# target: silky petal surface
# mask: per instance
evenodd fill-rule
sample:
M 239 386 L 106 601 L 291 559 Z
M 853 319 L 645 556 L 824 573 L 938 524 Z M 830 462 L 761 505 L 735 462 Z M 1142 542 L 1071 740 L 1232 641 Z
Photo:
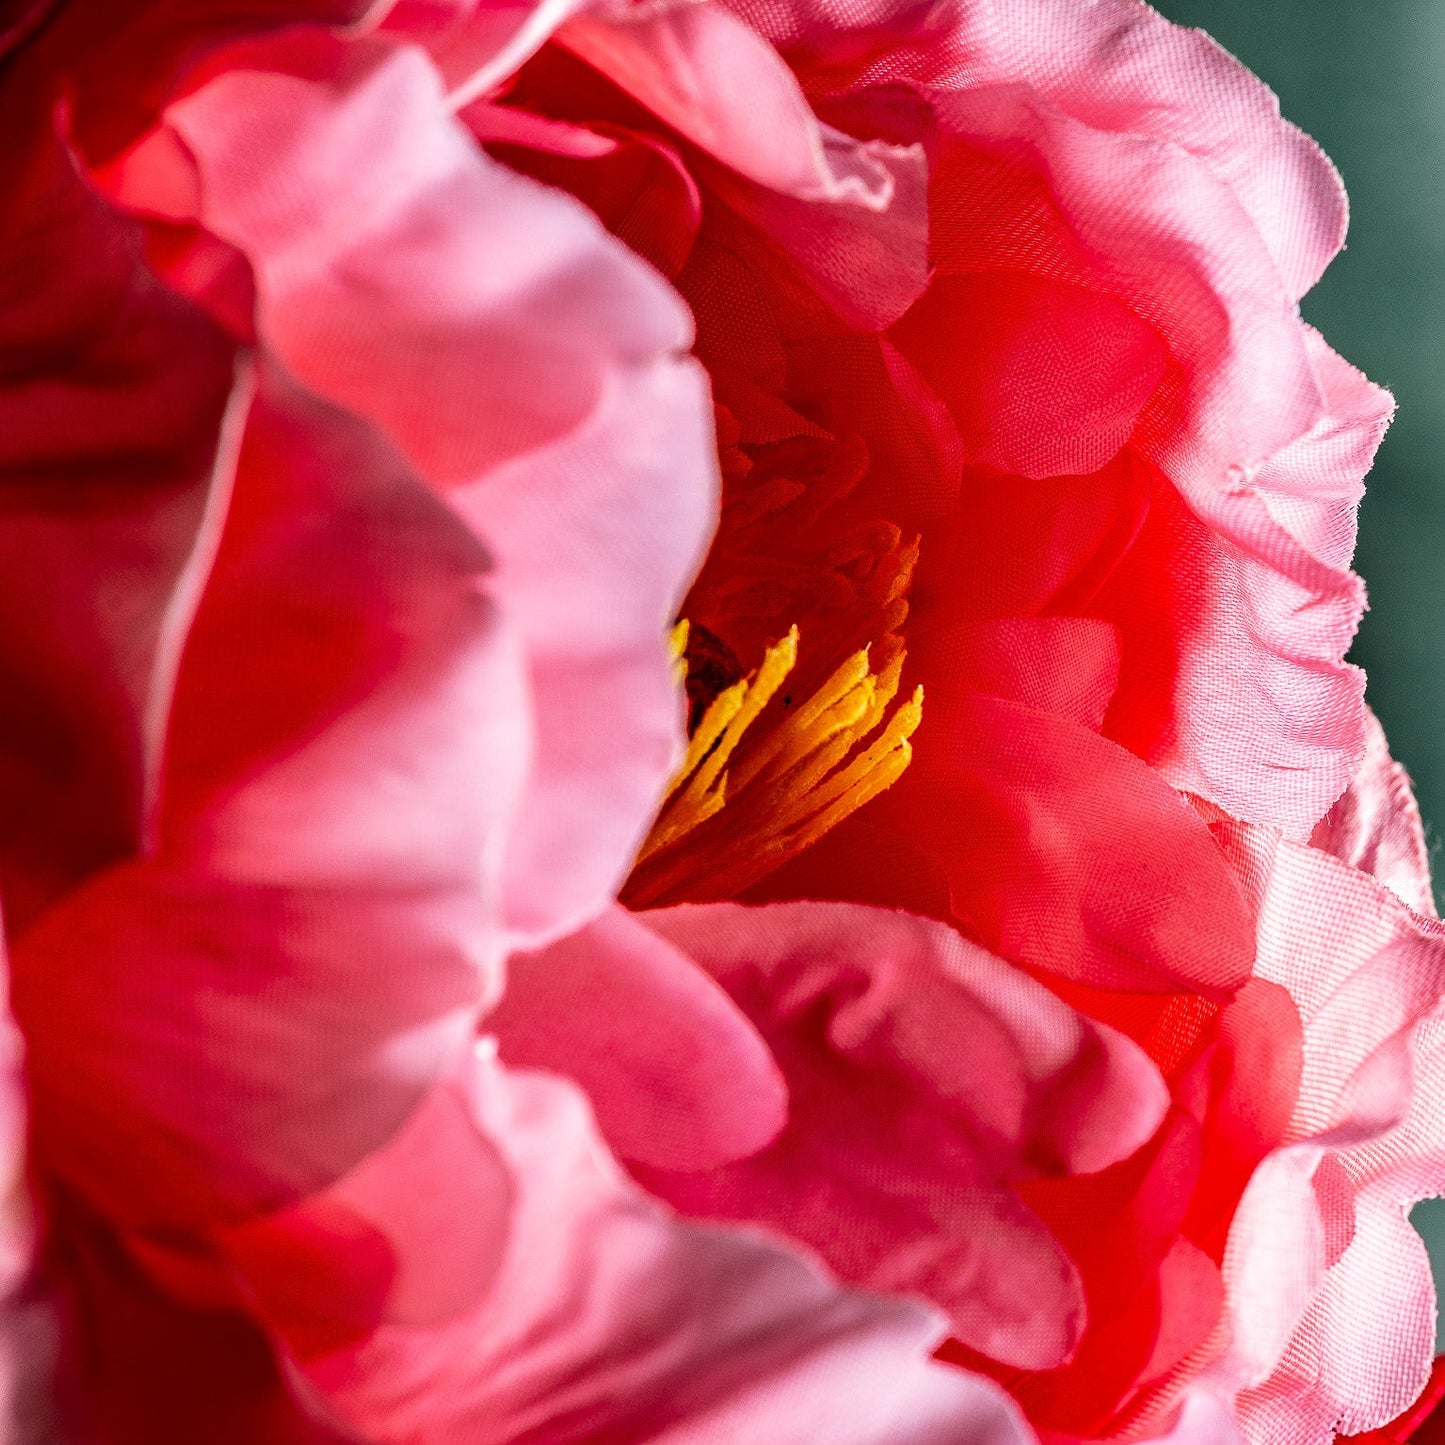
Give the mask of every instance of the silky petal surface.
M 581 207 L 490 162 L 448 110 L 434 68 L 419 51 L 376 44 L 340 55 L 323 37 L 303 37 L 264 70 L 231 71 L 170 110 L 171 121 L 197 158 L 206 224 L 246 252 L 257 272 L 261 333 L 307 384 L 378 421 L 433 484 L 447 491 L 497 558 L 496 593 L 518 628 L 531 682 L 538 754 L 510 850 L 505 898 L 514 931 L 535 942 L 565 931 L 598 910 L 625 871 L 675 756 L 679 723 L 662 636 L 712 520 L 715 465 L 700 372 L 674 355 L 691 340 L 687 314 L 655 277 L 605 236 Z
M 1366 756 L 1353 782 L 1314 831 L 1310 844 L 1375 877 L 1410 909 L 1424 916 L 1436 915 L 1429 869 L 1429 852 L 1421 816 L 1404 769 L 1392 759 L 1380 722 L 1370 713 Z
M 759 1438 L 800 1445 L 824 1437 L 849 1445 L 880 1445 L 903 1438 L 940 1445 L 1031 1445 L 1031 1434 L 1003 1393 L 989 1383 L 927 1360 L 940 1326 L 922 1307 L 843 1290 L 812 1263 L 761 1234 L 682 1223 L 623 1181 L 601 1147 L 581 1094 L 560 1080 L 538 1073 L 506 1073 L 481 1057 L 447 1084 L 472 1122 L 474 1147 L 497 1152 L 512 1176 L 514 1200 L 501 1268 L 482 1300 L 443 1323 L 382 1326 L 350 1349 L 303 1357 L 303 1368 L 316 1389 L 365 1437 L 479 1445 L 644 1441 L 684 1445 Z M 432 1166 L 446 1173 L 466 1173 L 460 1135 Z
M 645 921 L 714 974 L 769 1042 L 789 1083 L 790 1119 L 778 1141 L 755 1157 L 707 1174 L 642 1173 L 649 1187 L 691 1215 L 763 1222 L 807 1242 L 847 1278 L 874 1288 L 925 1295 L 949 1311 L 954 1333 L 984 1354 L 1035 1369 L 1058 1363 L 1075 1344 L 1083 1319 L 1077 1280 L 1066 1255 L 1009 1188 L 1016 1177 L 1100 1169 L 1143 1144 L 1163 1116 L 1165 1089 L 1141 1052 L 1111 1031 L 1089 1024 L 1029 979 L 940 925 L 874 909 L 811 903 L 750 909 L 726 905 L 656 911 Z
M 1438 1189 L 1445 1152 L 1440 1138 L 1440 996 L 1445 973 L 1445 939 L 1436 920 L 1413 913 L 1377 879 L 1326 853 L 1287 842 L 1278 843 L 1268 865 L 1261 910 L 1259 973 L 1288 989 L 1303 1022 L 1303 1071 L 1284 1147 L 1264 1162 L 1232 1227 L 1226 1264 L 1230 1311 L 1247 1326 L 1210 1373 L 1240 1388 L 1240 1424 L 1251 1443 L 1320 1442 L 1381 1425 L 1399 1415 L 1426 1383 L 1433 1348 L 1434 1293 L 1425 1249 L 1405 1218 L 1410 1205 Z M 1385 774 L 1396 795 L 1378 789 L 1379 764 L 1363 772 L 1365 794 L 1382 810 L 1371 829 L 1383 836 L 1407 836 L 1413 804 L 1402 781 Z M 1248 1263 L 1249 1237 L 1262 1242 L 1271 1230 L 1277 1243 Z M 1252 1333 L 1267 1312 L 1277 1321 L 1265 1334 Z M 1360 835 L 1348 826 L 1340 836 L 1349 844 Z M 1294 1282 L 1288 1290 L 1277 1287 L 1281 1271 Z
M 787 1088 L 767 1048 L 751 1024 L 708 973 L 619 905 L 598 920 L 540 953 L 511 959 L 507 992 L 484 1026 L 500 1039 L 505 1060 L 514 1067 L 545 1068 L 571 1077 L 585 1088 L 602 1133 L 620 1157 L 663 1168 L 709 1170 L 767 1147 L 787 1117 Z
M 483 590 L 486 560 L 465 528 L 372 431 L 281 380 L 267 379 L 254 402 L 214 565 L 180 664 L 159 797 L 158 846 L 148 857 L 104 871 L 37 920 L 14 951 L 15 1007 L 29 1042 L 37 1147 L 50 1167 L 128 1225 L 176 1227 L 280 1205 L 324 1185 L 388 1136 L 465 1038 L 500 983 L 496 858 L 527 757 L 516 649 Z
M 163 728 L 176 666 L 213 526 L 213 493 L 228 488 L 237 432 L 247 405 L 228 340 L 195 309 L 163 286 L 145 264 L 139 230 L 85 185 L 56 137 L 45 132 L 7 158 L 0 181 L 8 280 L 0 342 L 6 384 L 0 390 L 0 539 L 6 583 L 0 603 L 0 666 L 9 703 L 0 742 L 0 809 L 7 922 L 12 932 L 90 870 L 140 848 L 157 779 Z

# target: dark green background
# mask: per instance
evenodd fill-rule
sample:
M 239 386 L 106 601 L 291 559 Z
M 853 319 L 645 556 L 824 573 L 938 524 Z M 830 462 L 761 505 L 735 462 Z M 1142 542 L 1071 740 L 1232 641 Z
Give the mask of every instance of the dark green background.
M 1348 246 L 1303 304 L 1304 315 L 1349 359 L 1395 393 L 1400 409 L 1367 484 L 1356 563 L 1369 588 L 1370 606 L 1351 657 L 1369 673 L 1368 696 L 1390 735 L 1393 751 L 1413 775 L 1441 881 L 1440 841 L 1445 835 L 1445 736 L 1438 724 L 1445 701 L 1445 480 L 1441 477 L 1445 450 L 1445 0 L 1159 0 L 1157 7 L 1175 22 L 1204 28 L 1266 81 L 1281 97 L 1284 114 L 1319 140 L 1343 175 L 1352 203 Z M 1445 1275 L 1445 1201 L 1429 1201 L 1412 1216 L 1431 1247 L 1438 1284 Z

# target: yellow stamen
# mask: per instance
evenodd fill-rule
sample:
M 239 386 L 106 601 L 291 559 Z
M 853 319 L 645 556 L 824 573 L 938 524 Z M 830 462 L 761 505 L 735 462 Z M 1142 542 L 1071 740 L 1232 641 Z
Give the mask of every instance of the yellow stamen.
M 672 663 L 674 684 L 680 688 L 685 684 L 688 670 L 688 666 L 685 653 L 691 625 L 687 619 L 682 619 L 671 629 L 668 639 L 669 656 Z
M 755 727 L 797 662 L 799 639 L 796 627 L 768 650 L 755 675 L 720 692 L 704 713 L 622 896 L 634 908 L 687 899 L 697 901 L 734 896 L 806 848 L 896 781 L 911 761 L 910 739 L 921 721 L 922 688 L 883 721 L 898 691 L 904 656 L 900 647 L 878 674 L 870 670 L 868 648 L 851 654 L 801 706 L 779 713 L 790 701 L 782 698 L 771 710 L 772 726 Z M 669 638 L 674 659 L 684 656 L 687 623 L 681 622 Z

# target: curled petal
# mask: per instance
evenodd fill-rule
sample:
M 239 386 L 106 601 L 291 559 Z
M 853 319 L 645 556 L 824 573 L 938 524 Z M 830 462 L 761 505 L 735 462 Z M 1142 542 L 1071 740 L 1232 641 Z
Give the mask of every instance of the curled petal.
M 1032 1436 L 1005 1395 L 990 1383 L 927 1359 L 939 1326 L 921 1307 L 843 1290 L 810 1262 L 759 1234 L 681 1223 L 621 1179 L 602 1150 L 581 1096 L 565 1082 L 541 1074 L 504 1072 L 481 1057 L 446 1084 L 472 1121 L 474 1148 L 497 1151 L 512 1176 L 514 1202 L 501 1267 L 483 1298 L 444 1322 L 387 1322 L 356 1344 L 303 1359 L 307 1379 L 336 1412 L 367 1438 L 421 1438 L 444 1445 L 525 1445 L 636 1441 L 688 1445 L 733 1438 L 805 1445 L 821 1438 L 844 1445 L 886 1445 L 903 1438 L 924 1445 L 1027 1445 Z M 464 1136 L 452 1134 L 431 1167 L 462 1174 Z M 414 1163 L 386 1151 L 373 1167 L 413 1173 Z
M 598 911 L 627 869 L 674 759 L 680 728 L 663 635 L 713 518 L 715 462 L 702 378 L 695 364 L 674 357 L 691 339 L 686 310 L 652 272 L 604 234 L 583 207 L 490 161 L 448 109 L 438 76 L 421 51 L 374 42 L 344 52 L 326 37 L 303 34 L 215 80 L 171 109 L 168 117 L 196 159 L 205 224 L 246 253 L 257 273 L 261 335 L 310 386 L 377 421 L 432 484 L 446 491 L 497 558 L 496 594 L 517 627 L 531 683 L 537 751 L 507 866 L 504 902 L 516 934 L 535 943 L 567 931 Z
M 513 1066 L 548 1069 L 571 1076 L 585 1088 L 603 1134 L 620 1157 L 665 1169 L 711 1169 L 764 1148 L 784 1125 L 788 1091 L 769 1052 L 744 1015 L 703 969 L 618 905 L 587 927 L 538 954 L 511 959 L 507 992 L 485 1027 L 499 1038 L 506 1061 Z
M 1290 294 L 1296 299 L 1312 286 L 1344 241 L 1347 202 L 1338 175 L 1311 139 L 1280 116 L 1278 100 L 1263 83 L 1201 31 L 1181 28 L 1128 0 L 1109 0 L 1082 8 L 1065 0 L 1021 0 L 941 11 L 914 0 L 881 0 L 841 7 L 824 0 L 733 0 L 732 7 L 773 40 L 800 69 L 818 74 L 817 93 L 839 87 L 839 76 L 866 70 L 869 82 L 909 79 L 944 86 L 1027 83 L 1061 111 L 1100 132 L 1146 137 L 1181 148 L 1222 181 L 1259 232 Z M 833 74 L 818 62 L 836 58 Z
M 271 377 L 253 406 L 213 567 L 181 660 L 167 742 L 154 848 L 148 857 L 101 872 L 39 918 L 15 948 L 15 1008 L 30 1041 L 37 1146 L 57 1173 L 130 1226 L 179 1226 L 281 1206 L 328 1183 L 391 1133 L 463 1040 L 500 982 L 497 856 L 526 760 L 516 649 L 482 588 L 487 559 L 455 516 L 363 424 Z
M 1435 909 L 1429 870 L 1429 853 L 1421 818 L 1405 770 L 1390 757 L 1388 744 L 1378 721 L 1371 712 L 1367 717 L 1367 743 L 1365 759 L 1350 786 L 1315 829 L 1310 844 L 1373 876 L 1416 913 L 1434 917 Z
M 643 1171 L 649 1186 L 693 1215 L 766 1222 L 817 1248 L 845 1277 L 876 1288 L 924 1294 L 948 1309 L 955 1334 L 981 1352 L 1030 1369 L 1056 1364 L 1074 1347 L 1083 1323 L 1078 1281 L 1067 1255 L 1010 1190 L 1018 1177 L 1098 1170 L 1136 1150 L 1158 1125 L 1167 1100 L 1161 1080 L 1140 1051 L 1110 1030 L 1087 1022 L 1031 980 L 940 925 L 884 911 L 842 905 L 792 904 L 751 910 L 732 905 L 663 910 L 646 920 L 715 975 L 768 1041 L 788 1080 L 791 1104 L 788 1126 L 767 1151 L 706 1175 Z

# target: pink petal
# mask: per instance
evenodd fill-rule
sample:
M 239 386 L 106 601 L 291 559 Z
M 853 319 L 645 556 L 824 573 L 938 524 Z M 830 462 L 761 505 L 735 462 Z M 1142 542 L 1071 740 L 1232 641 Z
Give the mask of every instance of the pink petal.
M 1420 921 L 1371 878 L 1326 855 L 1284 841 L 1275 857 L 1260 917 L 1257 973 L 1285 987 L 1296 1002 L 1304 1028 L 1303 1074 L 1290 1132 L 1297 1139 L 1349 1130 L 1357 1111 L 1362 1119 L 1397 1118 L 1410 1098 L 1410 1082 L 1388 1070 L 1375 1076 L 1363 1072 L 1381 1051 L 1399 1047 L 1439 1001 L 1441 969 L 1445 964 L 1445 937 L 1432 921 Z M 1368 1079 L 1385 1093 L 1372 1098 L 1356 1087 Z
M 754 910 L 726 904 L 645 914 L 648 924 L 714 973 L 769 1042 L 790 1084 L 788 1128 L 766 1152 L 707 1174 L 642 1174 L 651 1189 L 692 1215 L 764 1222 L 815 1247 L 844 1277 L 873 1288 L 926 1295 L 949 1310 L 954 1333 L 979 1352 L 1028 1369 L 1056 1365 L 1074 1346 L 1084 1323 L 1078 1284 L 1070 1260 L 1008 1187 L 1029 1174 L 1097 1170 L 1129 1154 L 1154 1132 L 1167 1102 L 1162 1082 L 1141 1052 L 1119 1035 L 1083 1020 L 1030 979 L 935 923 L 848 905 L 792 904 Z
M 682 136 L 740 174 L 771 189 L 812 201 L 848 198 L 882 211 L 891 200 L 892 178 L 864 147 L 840 144 L 831 156 L 821 128 L 791 71 L 758 32 L 722 8 L 683 4 L 628 14 L 625 10 L 606 17 L 578 16 L 557 37 L 562 45 L 587 61 Z
M 0 664 L 10 706 L 0 753 L 0 812 L 20 825 L 7 829 L 3 881 L 9 927 L 18 931 L 45 903 L 93 869 L 138 847 L 156 782 L 160 737 L 178 656 L 212 540 L 214 494 L 225 493 L 247 401 L 227 340 L 195 309 L 161 285 L 142 261 L 139 231 L 84 185 L 56 138 L 46 133 L 29 149 L 19 144 L 0 181 L 3 245 L 26 282 L 8 296 L 0 331 L 7 381 L 0 393 L 0 425 L 5 469 Z
M 1388 1423 L 1419 1395 L 1429 1377 L 1435 1334 L 1435 1303 L 1426 1248 L 1398 1207 L 1363 1210 L 1355 1239 L 1342 1260 L 1329 1273 L 1279 1367 L 1262 1384 L 1243 1393 L 1238 1404 L 1239 1417 L 1252 1445 L 1330 1445 L 1336 1433 L 1350 1435 Z
M 587 0 L 545 0 L 541 3 L 501 3 L 497 0 L 377 0 L 366 17 L 366 29 L 380 27 L 384 33 L 426 47 L 446 84 L 453 107 L 458 108 L 498 86 L 526 61 L 571 14 L 586 7 Z
M 267 376 L 255 402 L 212 572 L 182 659 L 170 721 L 154 855 L 102 873 L 40 917 L 14 950 L 14 1004 L 30 1045 L 37 1148 L 49 1167 L 128 1225 L 184 1225 L 277 1207 L 324 1186 L 389 1136 L 471 1030 L 497 986 L 496 853 L 525 760 L 514 647 L 480 589 L 486 560 L 465 528 L 365 425 Z
M 670 278 L 675 278 L 687 261 L 701 224 L 702 200 L 698 185 L 676 148 L 657 137 L 626 127 L 608 125 L 592 128 L 550 120 L 515 107 L 477 102 L 460 113 L 474 136 L 511 167 L 564 190 L 584 201 L 612 233 Z
M 842 1290 L 810 1263 L 757 1233 L 737 1233 L 680 1223 L 621 1180 L 601 1149 L 580 1096 L 570 1086 L 541 1074 L 507 1074 L 482 1061 L 448 1085 L 474 1121 L 473 1147 L 499 1150 L 515 1182 L 511 1226 L 499 1274 L 487 1295 L 473 1308 L 434 1326 L 387 1324 L 354 1347 L 304 1359 L 306 1375 L 339 1413 L 369 1438 L 425 1439 L 438 1445 L 562 1445 L 572 1441 L 693 1445 L 730 1439 L 809 1445 L 821 1438 L 842 1445 L 886 1445 L 904 1439 L 926 1445 L 1024 1445 L 1032 1438 L 1004 1394 L 988 1382 L 927 1360 L 939 1326 L 919 1307 Z M 458 1137 L 431 1163 L 430 1178 L 466 1171 Z M 402 1167 L 383 1153 L 376 1167 Z
M 207 225 L 245 251 L 257 270 L 262 333 L 307 383 L 378 421 L 435 486 L 444 487 L 497 556 L 496 594 L 519 630 L 533 692 L 538 755 L 509 855 L 505 900 L 514 929 L 534 942 L 565 932 L 596 912 L 625 874 L 674 759 L 679 723 L 662 636 L 712 520 L 715 465 L 701 374 L 673 356 L 690 341 L 685 310 L 645 267 L 604 236 L 582 208 L 491 163 L 449 113 L 431 64 L 416 50 L 355 47 L 343 57 L 322 38 L 303 38 L 265 63 L 301 72 L 229 72 L 169 113 L 199 162 Z
M 516 800 L 530 742 L 516 644 L 483 587 L 490 563 L 469 532 L 371 428 L 267 371 L 251 416 L 212 572 L 188 640 L 172 708 L 157 823 L 161 848 L 222 876 L 251 883 L 368 886 L 387 891 L 440 886 L 481 894 L 497 871 L 493 857 Z
M 1278 101 L 1268 88 L 1201 31 L 1179 28 L 1129 0 L 1110 0 L 1081 8 L 1067 0 L 1002 0 L 985 10 L 969 7 L 950 11 L 941 27 L 937 14 L 909 0 L 876 0 L 842 7 L 831 0 L 744 0 L 731 6 L 776 42 L 804 73 L 829 51 L 856 66 L 870 62 L 868 80 L 909 79 L 947 87 L 1025 83 L 1070 117 L 1100 131 L 1146 137 L 1179 147 L 1219 178 L 1259 232 L 1293 299 L 1307 292 L 1343 243 L 1347 208 L 1340 178 L 1312 140 L 1280 117 Z M 832 78 L 820 71 L 819 89 Z
M 1308 513 L 1341 508 L 1336 447 L 1328 460 L 1311 452 L 1312 441 L 1347 429 L 1363 439 L 1349 453 L 1367 460 L 1381 425 L 1379 399 L 1339 393 L 1334 372 L 1323 366 L 1256 233 L 1218 178 L 1174 148 L 1085 128 L 1022 91 L 954 91 L 936 100 L 941 120 L 958 135 L 936 173 L 935 208 L 980 192 L 989 199 L 978 224 L 938 234 L 932 246 L 944 273 L 1016 271 L 1022 263 L 1014 230 L 1019 211 L 1037 217 L 1027 268 L 1121 301 L 1164 342 L 1171 363 L 1164 379 L 1142 408 L 1131 444 L 1158 466 L 1198 517 L 1224 541 L 1225 556 L 1205 565 L 1187 600 L 1208 610 L 1212 596 L 1244 593 L 1213 624 L 1238 631 L 1240 604 L 1259 615 L 1260 643 L 1227 649 L 1222 638 L 1188 639 L 1177 675 L 1153 680 L 1175 715 L 1169 732 L 1146 740 L 1127 739 L 1177 785 L 1210 796 L 1238 815 L 1303 833 L 1353 772 L 1361 739 L 1358 685 L 1340 662 L 1363 604 L 1358 583 L 1309 551 L 1320 539 Z M 1266 771 L 1248 757 L 1279 755 L 1289 766 Z M 1288 473 L 1291 501 L 1275 506 L 1275 489 Z M 1217 671 L 1232 662 L 1239 674 L 1220 687 Z M 1250 680 L 1262 651 L 1269 666 L 1261 682 Z M 1018 164 L 1020 154 L 1042 173 L 1034 179 Z
M 784 1125 L 788 1091 L 764 1043 L 724 991 L 687 957 L 617 905 L 588 927 L 537 954 L 512 959 L 506 995 L 486 1021 L 486 1030 L 498 1037 L 505 1060 L 514 1067 L 545 1068 L 569 1075 L 585 1089 L 605 1138 L 621 1157 L 665 1169 L 710 1170 L 765 1147 Z
M 1422 821 L 1404 769 L 1391 759 L 1384 733 L 1373 713 L 1368 713 L 1366 755 L 1351 785 L 1316 828 L 1310 840 L 1312 846 L 1372 875 L 1413 911 L 1433 918 L 1435 911 L 1429 868 L 1429 854 Z
M 1222 1383 L 1245 1386 L 1239 1412 L 1251 1441 L 1329 1445 L 1336 1431 L 1349 1434 L 1382 1425 L 1407 1407 L 1429 1376 L 1434 1334 L 1433 1286 L 1425 1250 L 1405 1219 L 1409 1205 L 1438 1190 L 1445 1158 L 1440 1122 L 1445 1095 L 1445 1055 L 1438 1007 L 1445 941 L 1437 921 L 1412 913 L 1373 878 L 1326 854 L 1284 842 L 1269 860 L 1260 924 L 1259 973 L 1290 989 L 1303 1022 L 1303 1073 L 1285 1147 L 1261 1165 L 1231 1230 L 1226 1270 L 1237 1345 L 1213 1370 Z M 1274 1323 L 1250 1342 L 1241 1320 L 1262 1321 L 1263 1301 L 1271 1301 Z M 1249 1239 L 1274 1237 L 1246 1264 Z M 1278 1288 L 1281 1271 L 1294 1282 L 1289 1290 Z
M 1253 955 L 1252 928 L 1238 886 L 1204 825 L 1151 768 L 1083 726 L 1003 699 L 977 697 L 942 700 L 925 722 L 936 742 L 920 742 L 912 768 L 886 801 L 887 815 L 897 828 L 934 851 L 948 876 L 952 912 L 968 932 L 997 953 L 1097 987 L 1135 991 L 1171 991 L 1181 984 L 1212 995 L 1231 990 L 1247 979 Z
M 1192 514 L 1164 480 L 1154 488 L 1149 517 L 1133 548 L 1092 605 L 1120 630 L 1122 659 L 1119 688 L 1106 727 L 1107 734 L 1157 766 L 1171 782 L 1242 816 L 1265 816 L 1304 837 L 1358 766 L 1363 676 L 1341 660 L 1363 605 L 1363 589 L 1355 576 L 1311 560 L 1300 564 L 1299 548 L 1259 501 L 1253 506 L 1258 528 L 1252 548 L 1218 538 Z M 1257 806 L 1264 797 L 1272 800 L 1264 815 Z
M 67 1196 L 53 1201 L 54 1250 L 66 1289 L 64 1372 L 44 1385 L 58 1396 L 67 1430 L 82 1426 L 96 1438 L 125 1442 L 205 1441 L 210 1445 L 356 1445 L 356 1437 L 328 1414 L 324 1404 L 279 1354 L 255 1320 L 236 1305 L 196 1305 L 183 1302 L 151 1279 L 104 1220 Z M 40 1427 L 44 1417 L 25 1422 Z
M 1123 0 L 1081 8 L 1058 0 L 1020 0 L 945 16 L 888 0 L 859 9 L 809 2 L 737 8 L 782 48 L 823 114 L 858 133 L 911 139 L 929 111 L 938 132 L 929 242 L 940 276 L 898 338 L 906 353 L 916 346 L 936 388 L 942 372 L 971 456 L 1015 471 L 1090 470 L 1126 439 L 1156 464 L 1221 540 L 1158 581 L 1182 574 L 1185 609 L 1165 668 L 1157 656 L 1125 667 L 1123 695 L 1109 730 L 1181 787 L 1215 800 L 1234 814 L 1305 836 L 1353 773 L 1363 744 L 1360 681 L 1342 663 L 1364 600 L 1346 571 L 1354 500 L 1389 406 L 1299 323 L 1295 304 L 1343 240 L 1344 204 L 1337 177 L 1310 140 L 1280 120 L 1273 96 L 1210 41 Z M 1107 335 L 1112 385 L 1096 394 L 1093 371 L 1063 343 L 1058 364 L 1075 384 L 1052 392 L 1035 381 L 1066 297 L 1097 314 L 1090 329 Z M 956 312 L 984 342 L 950 359 L 945 340 Z M 1163 377 L 1146 355 L 1151 331 L 1170 361 Z M 912 111 L 896 98 L 905 85 L 919 98 Z
M 218 1231 L 216 1239 L 261 1300 L 266 1316 L 300 1354 L 311 1356 L 354 1345 L 385 1322 L 412 1328 L 443 1323 L 474 1307 L 494 1281 L 507 1245 L 512 1194 L 511 1178 L 499 1155 L 478 1132 L 457 1093 L 442 1087 L 431 1091 L 379 1153 L 370 1155 L 328 1189 L 282 1211 Z

